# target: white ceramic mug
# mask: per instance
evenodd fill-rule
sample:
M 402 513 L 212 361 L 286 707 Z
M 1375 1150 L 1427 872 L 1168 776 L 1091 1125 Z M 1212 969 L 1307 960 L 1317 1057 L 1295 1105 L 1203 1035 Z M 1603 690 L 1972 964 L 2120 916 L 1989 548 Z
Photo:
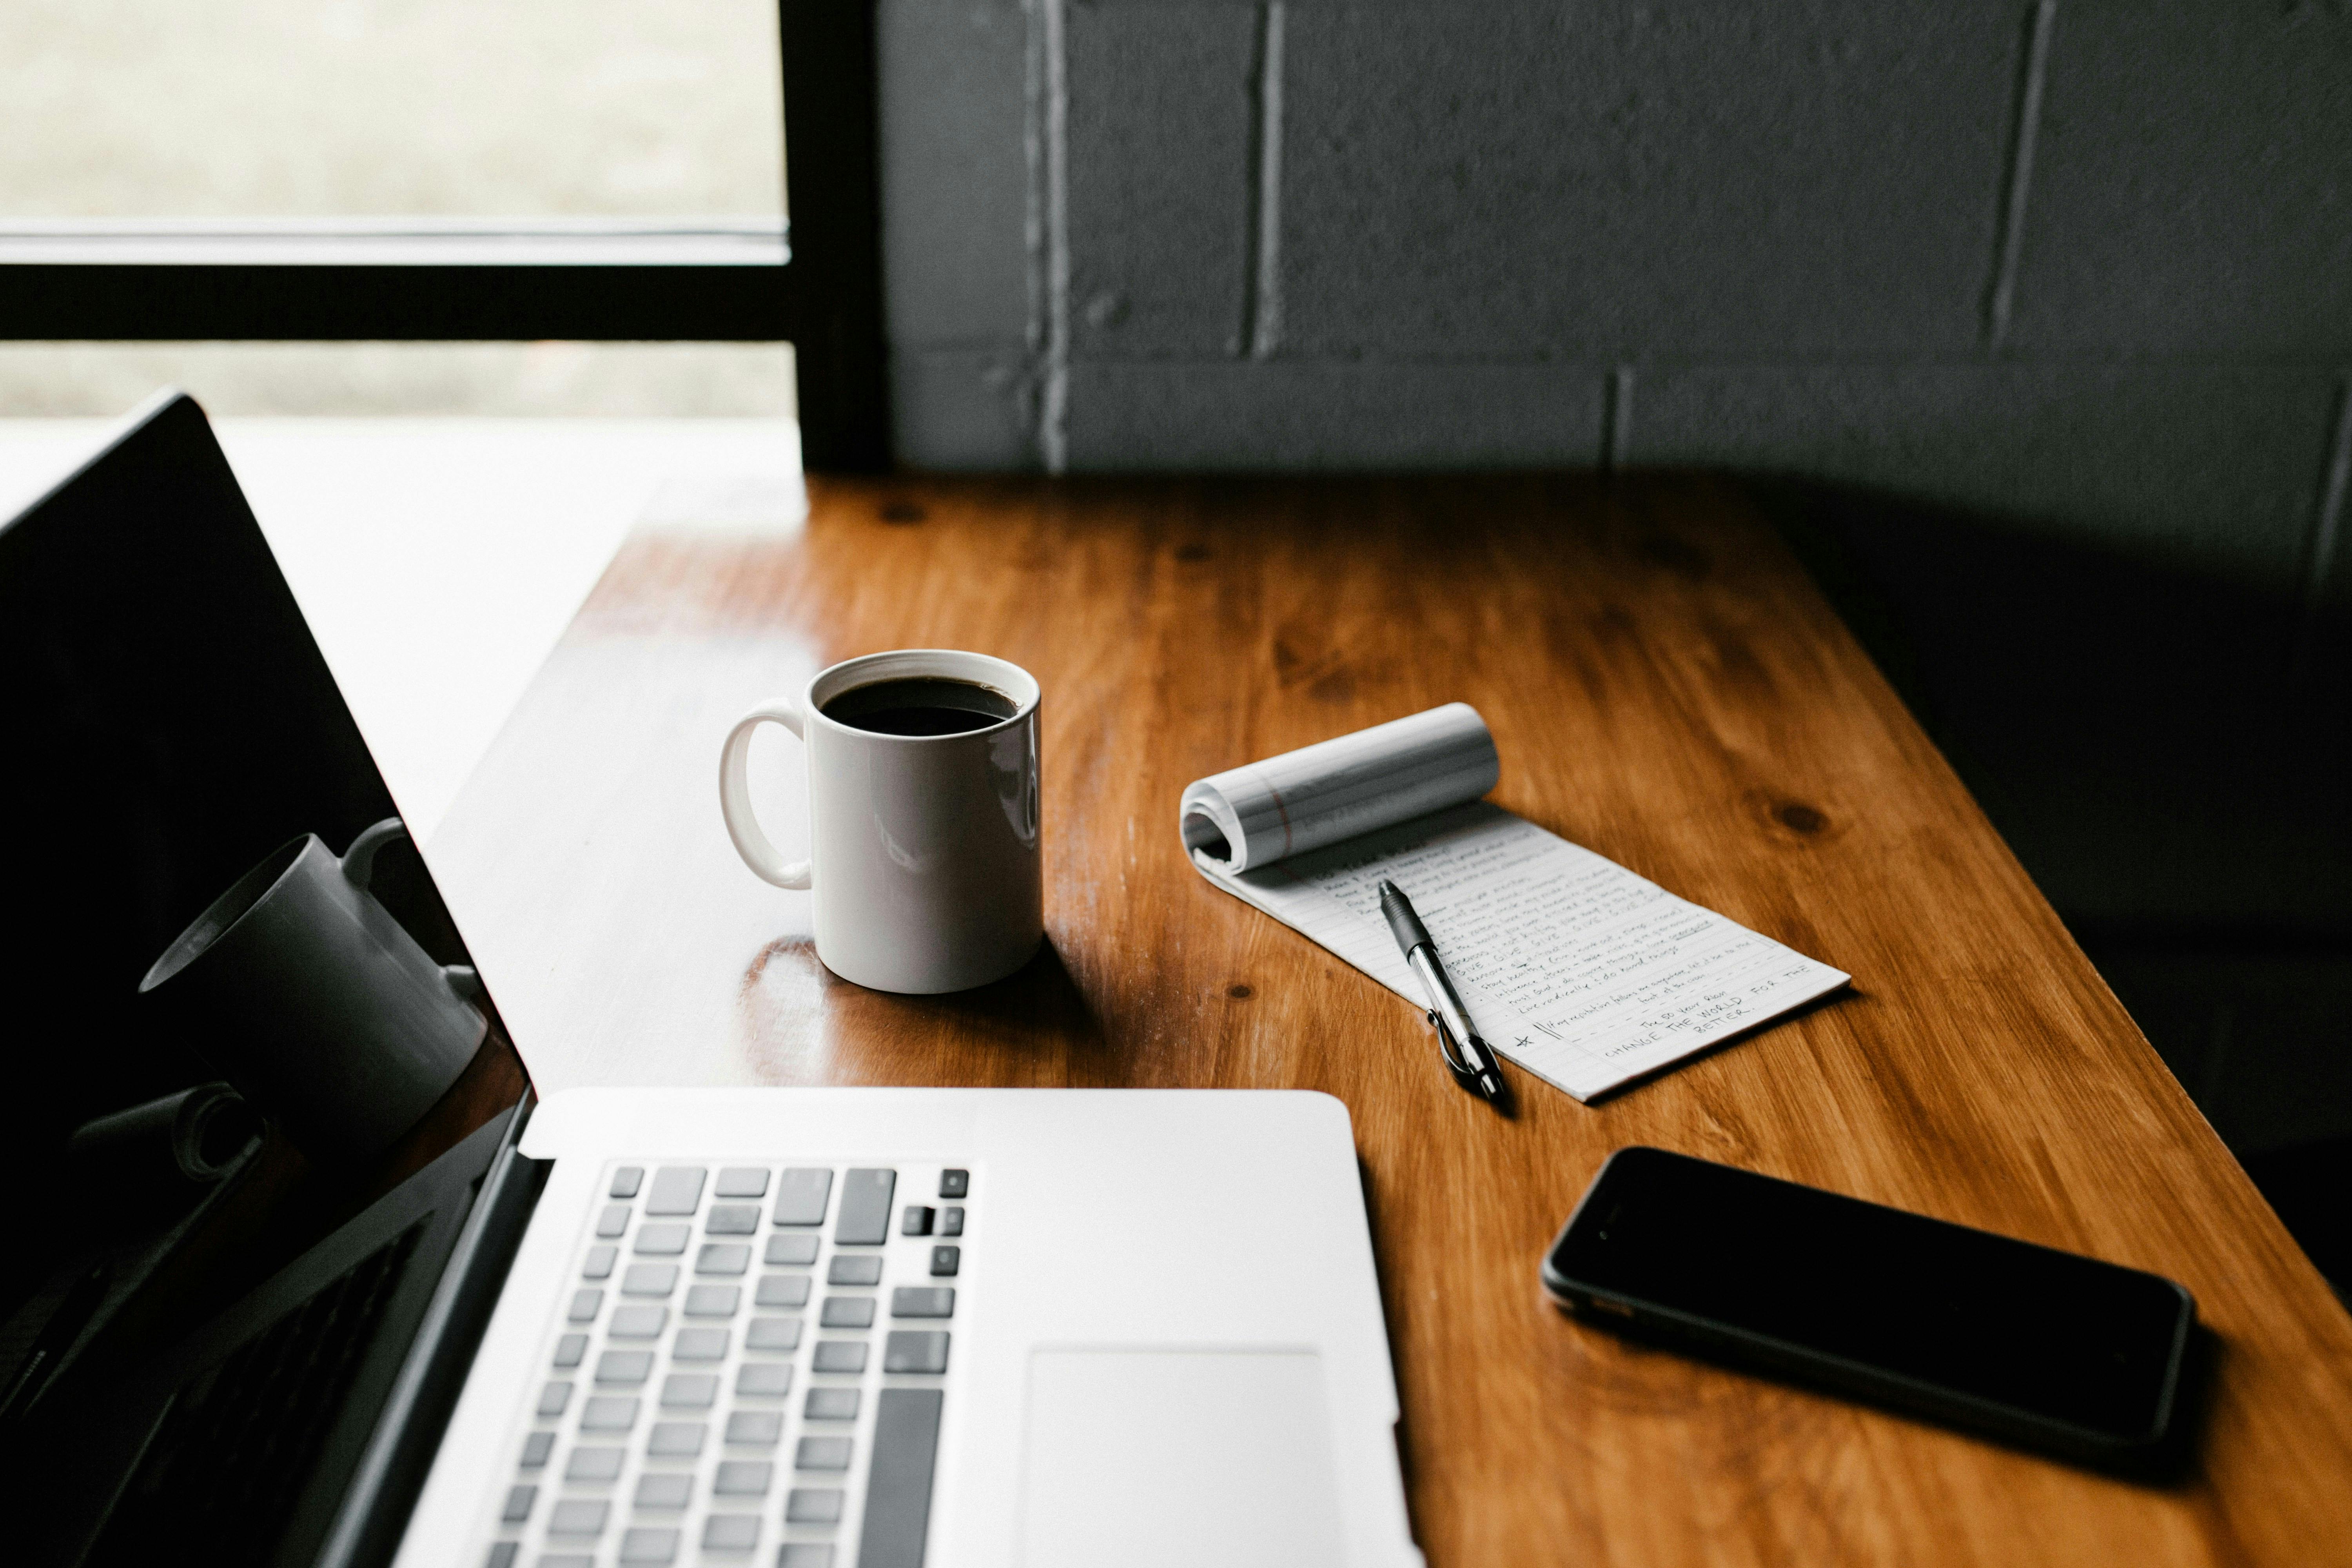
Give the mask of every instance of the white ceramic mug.
M 720 796 L 723 818 L 738 852 L 755 873 L 778 887 L 814 890 L 816 954 L 834 973 L 871 989 L 931 994 L 984 984 L 1011 973 L 1032 958 L 1043 936 L 1037 725 L 1040 687 L 1028 672 L 1004 660 L 969 652 L 918 648 L 845 660 L 817 673 L 797 697 L 761 703 L 737 721 L 721 750 Z M 958 733 L 918 736 L 874 732 L 828 717 L 822 710 L 846 691 L 883 682 L 926 678 L 976 683 L 1013 705 L 1011 715 Z M 750 742 L 758 725 L 771 721 L 803 740 L 807 758 L 811 855 L 807 860 L 787 861 L 760 827 L 747 782 Z

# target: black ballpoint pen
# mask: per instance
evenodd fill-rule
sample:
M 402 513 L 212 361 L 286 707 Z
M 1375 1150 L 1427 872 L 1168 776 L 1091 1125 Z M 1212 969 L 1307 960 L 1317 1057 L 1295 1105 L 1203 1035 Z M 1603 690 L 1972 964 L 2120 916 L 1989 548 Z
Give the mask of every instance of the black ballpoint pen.
M 1427 1016 L 1439 1035 L 1441 1049 L 1456 1079 L 1489 1101 L 1500 1104 L 1505 1093 L 1498 1058 L 1478 1035 L 1440 963 L 1433 942 L 1407 896 L 1384 879 L 1378 887 L 1381 910 L 1407 963 L 1419 978 L 1431 1004 Z

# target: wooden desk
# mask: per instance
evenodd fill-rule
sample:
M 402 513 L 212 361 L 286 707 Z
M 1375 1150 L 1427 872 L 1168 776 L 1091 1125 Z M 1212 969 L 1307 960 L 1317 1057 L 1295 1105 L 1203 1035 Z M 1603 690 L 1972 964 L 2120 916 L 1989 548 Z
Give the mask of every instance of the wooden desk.
M 806 526 L 761 537 L 652 533 L 626 545 L 433 845 L 437 873 L 543 1091 L 578 1081 L 1293 1087 L 1330 1091 L 1354 1114 L 1399 1375 L 1412 1513 L 1432 1564 L 2297 1563 L 2352 1559 L 2352 1325 L 1948 770 L 1790 555 L 1737 492 L 1714 481 L 1520 479 L 1293 483 L 814 480 Z M 1322 951 L 1202 881 L 1179 853 L 1176 799 L 1196 775 L 1455 698 L 1486 715 L 1505 759 L 1498 800 L 1543 825 L 1855 976 L 1853 994 L 1588 1110 L 1521 1074 L 1521 1118 L 1503 1123 L 1444 1079 L 1417 1013 Z M 2221 1344 L 2211 1411 L 2192 1479 L 2152 1490 L 1626 1343 L 1559 1317 L 1538 1298 L 1538 1255 L 1607 1152 L 1637 1142 L 1682 1150 L 2170 1275 L 2191 1288 Z M 763 887 L 735 861 L 717 816 L 716 752 L 734 713 L 838 658 L 898 646 L 963 646 L 1015 659 L 1043 680 L 1049 951 L 1013 981 L 957 998 L 898 999 L 831 980 L 810 953 L 806 899 Z M 779 742 L 772 832 L 796 830 L 795 756 Z

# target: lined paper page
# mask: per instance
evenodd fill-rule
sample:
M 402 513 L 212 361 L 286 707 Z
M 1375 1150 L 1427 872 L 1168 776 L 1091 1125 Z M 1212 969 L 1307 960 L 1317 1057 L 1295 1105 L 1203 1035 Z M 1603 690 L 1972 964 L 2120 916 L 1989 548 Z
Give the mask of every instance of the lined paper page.
M 1700 907 L 1491 803 L 1472 802 L 1248 871 L 1227 874 L 1197 852 L 1194 863 L 1210 879 L 1326 947 L 1419 1007 L 1426 1003 L 1378 910 L 1377 882 L 1391 879 L 1411 898 L 1483 1037 L 1510 1059 L 1584 1101 L 1837 989 L 1851 977 Z

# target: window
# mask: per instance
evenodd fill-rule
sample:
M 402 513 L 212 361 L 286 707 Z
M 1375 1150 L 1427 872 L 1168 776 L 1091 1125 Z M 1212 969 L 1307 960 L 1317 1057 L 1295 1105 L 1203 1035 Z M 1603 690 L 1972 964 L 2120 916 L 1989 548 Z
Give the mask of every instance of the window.
M 498 220 L 528 232 L 533 219 L 562 218 L 554 233 L 588 230 L 579 218 L 684 219 L 776 233 L 784 209 L 777 11 L 769 0 L 14 0 L 0 11 L 0 53 L 9 87 L 0 97 L 0 213 L 10 218 L 260 220 L 430 217 Z
M 796 342 L 801 414 L 811 460 L 866 467 L 883 452 L 877 254 L 874 231 L 872 0 L 20 0 L 0 10 L 0 338 L 25 343 L 222 341 Z M 785 232 L 786 147 L 801 148 L 792 184 L 803 231 L 793 246 Z M 421 363 L 416 354 L 378 353 L 378 366 Z

